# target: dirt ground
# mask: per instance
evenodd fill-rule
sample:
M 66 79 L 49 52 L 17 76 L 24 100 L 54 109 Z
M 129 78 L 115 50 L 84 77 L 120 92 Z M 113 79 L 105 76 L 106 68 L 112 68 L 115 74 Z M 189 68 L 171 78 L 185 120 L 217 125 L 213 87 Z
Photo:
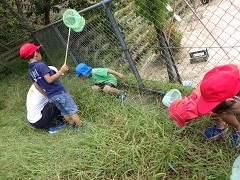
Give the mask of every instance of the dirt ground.
M 180 60 L 178 60 L 176 64 L 178 68 L 182 80 L 189 80 L 193 82 L 193 87 L 195 87 L 200 81 L 206 72 L 212 68 L 218 65 L 226 64 L 231 63 L 239 63 L 240 57 L 239 55 L 240 49 L 240 1 L 226 0 L 210 0 L 212 1 L 208 4 L 198 6 L 196 11 L 197 16 L 191 16 L 194 18 L 187 18 L 183 19 L 180 25 L 181 29 L 183 33 L 182 45 L 184 48 L 180 56 Z M 209 55 L 208 62 L 199 62 L 190 64 L 189 51 L 195 48 L 207 48 Z M 196 18 L 199 17 L 200 19 Z
M 182 32 L 183 36 L 181 43 L 182 49 L 175 59 L 177 69 L 182 81 L 192 81 L 192 87 L 196 87 L 203 77 L 206 72 L 216 66 L 231 63 L 238 64 L 240 59 L 239 51 L 240 53 L 240 0 L 212 0 L 207 4 L 198 4 L 197 8 L 195 9 L 196 15 L 189 9 L 190 13 L 180 21 L 178 26 L 176 29 L 181 32 Z M 153 52 L 151 57 L 144 62 L 139 72 L 142 78 L 150 80 L 164 80 L 168 79 L 168 74 L 165 65 L 160 67 L 153 63 L 155 58 L 156 54 Z M 190 57 L 189 52 L 194 49 L 198 49 L 200 48 L 207 48 L 209 56 L 208 60 L 190 64 Z M 191 10 L 195 10 L 193 6 Z

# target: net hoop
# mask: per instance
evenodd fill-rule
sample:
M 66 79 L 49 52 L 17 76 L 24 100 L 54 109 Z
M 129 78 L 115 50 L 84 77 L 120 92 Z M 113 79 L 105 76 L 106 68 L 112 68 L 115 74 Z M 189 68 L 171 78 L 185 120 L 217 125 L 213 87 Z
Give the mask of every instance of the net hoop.
M 63 15 L 63 21 L 66 26 L 72 30 L 76 32 L 81 32 L 85 26 L 85 19 L 81 16 L 80 15 L 76 10 L 72 9 L 69 9 L 65 11 Z

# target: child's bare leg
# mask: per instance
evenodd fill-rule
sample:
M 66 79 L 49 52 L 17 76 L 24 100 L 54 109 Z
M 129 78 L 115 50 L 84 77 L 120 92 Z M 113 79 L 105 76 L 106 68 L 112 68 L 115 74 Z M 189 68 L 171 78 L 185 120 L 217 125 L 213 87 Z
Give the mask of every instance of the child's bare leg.
M 221 114 L 221 116 L 222 120 L 228 124 L 229 125 L 230 125 L 236 129 L 236 131 L 240 131 L 240 124 L 235 115 L 230 113 L 225 113 Z
M 96 91 L 101 89 L 99 86 L 95 85 L 94 85 L 90 88 L 92 88 L 92 90 Z
M 115 88 L 108 85 L 105 85 L 103 89 L 104 92 L 111 93 L 118 93 L 119 90 Z
M 71 117 L 73 121 L 73 123 L 74 121 L 77 126 L 82 126 L 83 124 L 79 117 L 77 113 L 76 113 L 71 116 Z
M 215 114 L 216 115 L 212 115 L 211 118 L 211 119 L 218 129 L 223 129 L 224 127 L 225 125 L 226 127 L 226 124 L 219 115 Z
M 117 94 L 121 102 L 122 101 L 126 98 L 126 92 L 122 91 L 124 90 L 119 90 L 116 88 L 112 87 L 108 85 L 105 85 L 103 89 L 104 92 L 109 93 L 113 93 Z
M 71 117 L 70 115 L 64 115 L 64 119 L 71 125 L 75 123 L 74 122 Z

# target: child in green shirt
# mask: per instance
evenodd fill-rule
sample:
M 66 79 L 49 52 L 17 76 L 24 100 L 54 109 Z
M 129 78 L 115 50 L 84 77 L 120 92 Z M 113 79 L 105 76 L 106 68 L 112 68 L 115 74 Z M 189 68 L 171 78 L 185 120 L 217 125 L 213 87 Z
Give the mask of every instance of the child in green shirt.
M 117 84 L 117 80 L 115 76 L 117 76 L 121 79 L 125 78 L 124 77 L 123 74 L 117 72 L 111 69 L 107 68 L 91 68 L 86 65 L 87 64 L 81 63 L 76 67 L 76 77 L 84 76 L 85 77 L 89 77 L 91 86 L 92 86 L 92 90 L 98 90 L 102 89 L 104 92 L 111 93 L 116 93 L 121 101 L 123 101 L 126 97 L 126 92 L 123 90 L 119 90 L 116 88 Z

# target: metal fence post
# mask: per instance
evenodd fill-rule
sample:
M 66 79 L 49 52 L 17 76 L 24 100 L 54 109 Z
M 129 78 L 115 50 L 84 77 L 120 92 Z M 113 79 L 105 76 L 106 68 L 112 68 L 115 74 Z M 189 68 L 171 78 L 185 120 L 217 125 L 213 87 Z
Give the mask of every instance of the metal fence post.
M 111 2 L 111 0 L 103 0 L 103 6 L 106 12 L 110 22 L 113 28 L 120 43 L 123 51 L 124 51 L 125 55 L 136 78 L 140 88 L 144 88 L 144 86 L 143 84 L 140 76 L 135 65 L 129 52 L 129 50 L 125 42 L 118 26 L 113 14 L 108 5 L 109 2 Z

